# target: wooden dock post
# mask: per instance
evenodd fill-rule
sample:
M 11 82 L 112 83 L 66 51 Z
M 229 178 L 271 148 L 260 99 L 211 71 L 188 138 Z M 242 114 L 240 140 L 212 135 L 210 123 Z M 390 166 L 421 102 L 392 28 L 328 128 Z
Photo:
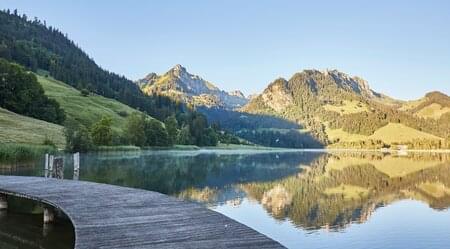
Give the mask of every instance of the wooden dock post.
M 44 206 L 44 218 L 43 216 L 44 224 L 46 224 L 53 223 L 55 220 L 55 213 L 53 207 L 48 206 Z
M 78 152 L 73 155 L 74 167 L 73 180 L 79 180 L 79 176 L 80 162 L 80 153 Z
M 49 157 L 49 164 L 48 169 L 49 171 L 53 171 L 54 161 L 54 157 L 55 156 L 51 155 Z
M 49 154 L 45 154 L 45 159 L 44 170 L 44 174 L 45 178 L 48 178 L 49 176 Z
M 0 210 L 4 210 L 8 209 L 8 207 L 7 196 L 4 194 L 0 194 Z
M 80 165 L 80 153 L 78 152 L 73 155 L 74 163 L 74 171 L 79 171 Z
M 46 171 L 49 170 L 49 154 L 45 154 L 45 163 L 44 168 Z
M 64 179 L 64 161 L 62 157 L 58 157 L 54 159 L 54 177 L 57 179 Z

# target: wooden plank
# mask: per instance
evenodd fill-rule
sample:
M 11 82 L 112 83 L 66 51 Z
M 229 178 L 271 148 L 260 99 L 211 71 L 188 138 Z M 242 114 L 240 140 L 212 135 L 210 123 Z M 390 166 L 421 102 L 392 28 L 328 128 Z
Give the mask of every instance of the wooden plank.
M 62 180 L 34 177 L 0 176 L 0 193 L 33 199 L 53 206 L 62 210 L 71 220 L 75 230 L 75 249 L 107 249 L 130 248 L 142 249 L 147 248 L 284 248 L 283 246 L 250 228 L 227 217 L 197 204 L 184 201 L 155 192 L 81 181 Z

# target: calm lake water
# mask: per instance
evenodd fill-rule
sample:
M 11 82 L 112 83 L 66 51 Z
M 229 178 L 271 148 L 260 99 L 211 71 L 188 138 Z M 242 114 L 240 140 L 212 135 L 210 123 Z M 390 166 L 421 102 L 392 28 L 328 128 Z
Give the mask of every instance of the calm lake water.
M 157 191 L 184 199 L 201 203 L 209 208 L 234 219 L 278 241 L 289 248 L 364 248 L 368 249 L 383 248 L 447 248 L 450 243 L 450 154 L 428 153 L 413 153 L 400 155 L 370 152 L 274 152 L 212 150 L 208 151 L 169 151 L 91 154 L 81 156 L 80 180 L 99 182 Z M 68 220 L 44 229 L 40 215 L 29 213 L 40 213 L 35 204 L 25 204 L 18 199 L 9 213 L 0 213 L 0 248 L 37 248 L 58 249 L 71 248 L 73 244 L 73 230 Z M 24 164 L 0 166 L 0 174 L 43 176 L 43 159 Z M 65 179 L 73 179 L 71 157 L 66 157 Z

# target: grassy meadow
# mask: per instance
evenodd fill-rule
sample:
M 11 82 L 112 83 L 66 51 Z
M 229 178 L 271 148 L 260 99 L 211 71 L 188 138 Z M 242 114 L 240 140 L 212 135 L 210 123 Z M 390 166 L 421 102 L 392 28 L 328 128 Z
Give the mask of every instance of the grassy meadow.
M 341 115 L 350 114 L 368 111 L 368 109 L 366 105 L 358 101 L 353 101 L 343 100 L 343 105 L 339 106 L 333 105 L 328 104 L 323 106 L 324 109 L 329 111 L 333 111 L 338 113 Z
M 82 96 L 80 91 L 62 82 L 56 80 L 50 77 L 46 77 L 37 75 L 39 83 L 43 86 L 46 95 L 51 98 L 56 100 L 65 111 L 67 116 L 74 119 L 84 125 L 89 127 L 103 116 L 108 116 L 112 118 L 112 129 L 116 132 L 121 132 L 125 126 L 127 116 L 136 111 L 136 110 L 115 100 L 92 94 L 88 96 Z
M 50 140 L 60 148 L 64 148 L 65 142 L 63 131 L 63 127 L 59 125 L 36 119 L 20 115 L 9 111 L 5 109 L 0 108 L 0 140 L 2 143 L 19 143 L 35 145 L 42 145 L 46 139 Z
M 409 142 L 415 139 L 434 140 L 442 140 L 442 138 L 436 136 L 398 123 L 390 123 L 375 131 L 372 135 L 368 136 L 359 134 L 352 134 L 342 130 L 343 129 L 334 129 L 326 128 L 326 132 L 330 139 L 330 140 L 334 140 L 338 139 L 341 141 L 346 142 L 365 141 L 370 139 L 375 140 L 381 140 L 387 144 L 398 143 L 404 143 Z
M 398 143 L 407 142 L 416 139 L 438 140 L 443 139 L 431 134 L 414 129 L 409 127 L 402 124 L 394 123 L 389 123 L 389 124 L 375 131 L 375 133 L 368 137 L 375 140 L 382 140 L 387 143 L 392 143 L 396 142 Z

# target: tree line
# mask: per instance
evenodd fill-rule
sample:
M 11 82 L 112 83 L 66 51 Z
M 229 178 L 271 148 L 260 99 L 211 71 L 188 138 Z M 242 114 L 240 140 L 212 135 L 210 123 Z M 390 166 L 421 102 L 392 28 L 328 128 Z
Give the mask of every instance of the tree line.
M 243 129 L 236 133 L 238 136 L 251 142 L 257 144 L 270 147 L 293 148 L 322 148 L 325 146 L 318 141 L 308 133 L 302 133 L 297 130 L 293 129 L 288 130 L 283 132 L 276 130 L 265 129 L 259 130 L 251 130 Z
M 142 148 L 155 146 L 164 147 L 171 146 L 177 144 L 182 145 L 215 146 L 219 143 L 230 144 L 239 144 L 243 143 L 237 137 L 208 125 L 206 119 L 203 115 L 196 113 L 181 118 L 185 121 L 180 125 L 174 115 L 170 116 L 161 122 L 143 113 L 135 112 L 127 117 L 125 128 L 122 133 L 118 134 L 112 130 L 112 119 L 106 116 L 101 118 L 90 127 L 86 127 L 74 120 L 68 119 L 65 123 L 64 133 L 66 138 L 66 150 L 71 151 L 86 152 L 94 149 L 98 146 L 129 145 L 137 146 Z

